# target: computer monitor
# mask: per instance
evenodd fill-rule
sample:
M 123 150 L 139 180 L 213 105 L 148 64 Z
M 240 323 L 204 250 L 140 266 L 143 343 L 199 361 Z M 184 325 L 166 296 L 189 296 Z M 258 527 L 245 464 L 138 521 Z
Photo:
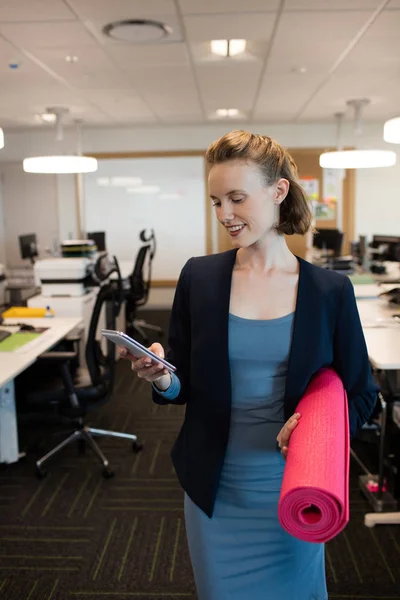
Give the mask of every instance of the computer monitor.
M 340 256 L 342 248 L 343 237 L 343 233 L 336 229 L 318 229 L 317 233 L 314 234 L 313 241 L 313 247 L 324 250 L 331 250 L 334 256 Z
M 24 235 L 18 236 L 19 241 L 20 253 L 22 259 L 30 259 L 31 262 L 34 263 L 34 260 L 38 255 L 36 234 L 26 234 Z
M 87 238 L 93 240 L 95 243 L 98 251 L 102 251 L 100 252 L 106 251 L 106 241 L 105 239 L 106 235 L 104 231 L 100 232 L 88 232 L 87 234 Z
M 370 247 L 376 249 L 380 249 L 380 253 L 372 253 L 375 260 L 385 261 L 392 262 L 400 262 L 400 236 L 378 235 L 374 235 L 371 242 Z

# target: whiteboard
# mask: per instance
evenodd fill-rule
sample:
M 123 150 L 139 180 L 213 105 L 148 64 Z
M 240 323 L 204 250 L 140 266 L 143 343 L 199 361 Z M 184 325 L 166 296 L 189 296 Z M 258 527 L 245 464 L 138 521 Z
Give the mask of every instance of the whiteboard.
M 183 157 L 100 159 L 97 172 L 85 175 L 84 195 L 85 231 L 105 231 L 107 248 L 110 254 L 117 256 L 118 260 L 132 260 L 132 264 L 142 243 L 139 238 L 140 231 L 146 228 L 154 228 L 156 237 L 157 249 L 153 264 L 152 280 L 176 280 L 182 267 L 189 258 L 206 254 L 206 194 L 204 170 L 204 160 L 202 156 Z

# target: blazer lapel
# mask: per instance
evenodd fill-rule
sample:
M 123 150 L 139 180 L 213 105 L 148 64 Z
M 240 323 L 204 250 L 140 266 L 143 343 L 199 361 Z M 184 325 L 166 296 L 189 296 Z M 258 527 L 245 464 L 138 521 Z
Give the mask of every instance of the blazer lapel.
M 315 317 L 318 313 L 319 309 L 319 296 L 309 268 L 309 263 L 297 256 L 300 266 L 298 288 L 296 305 L 292 336 L 291 346 L 289 355 L 288 368 L 285 393 L 285 417 L 288 418 L 292 415 L 308 381 L 303 381 L 304 374 L 308 372 L 307 365 L 309 361 L 309 350 L 314 347 L 315 335 L 316 337 Z
M 230 412 L 231 400 L 231 380 L 229 358 L 228 336 L 229 330 L 229 310 L 233 267 L 234 267 L 237 249 L 225 252 L 219 255 L 217 272 L 213 274 L 213 292 L 212 313 L 209 318 L 214 330 L 213 343 L 209 353 L 213 363 L 218 369 L 218 383 L 217 387 L 218 395 L 218 401 L 215 407 L 216 411 L 226 415 L 227 408 Z

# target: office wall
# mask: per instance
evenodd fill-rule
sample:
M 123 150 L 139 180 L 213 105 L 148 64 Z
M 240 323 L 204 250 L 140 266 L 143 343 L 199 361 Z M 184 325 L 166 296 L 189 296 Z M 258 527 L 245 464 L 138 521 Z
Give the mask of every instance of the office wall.
M 18 241 L 18 235 L 30 233 L 37 233 L 40 256 L 45 256 L 50 250 L 58 236 L 57 189 L 56 177 L 51 175 L 31 175 L 24 172 L 20 162 L 2 164 L 0 168 L 2 177 L 4 238 L 5 257 L 8 266 L 24 264 L 20 257 Z
M 77 224 L 76 213 L 77 209 L 76 200 L 76 190 L 75 175 L 58 175 L 56 178 L 56 191 L 58 231 L 59 240 L 72 239 L 76 239 L 77 235 Z
M 336 142 L 336 128 L 334 123 L 330 124 L 253 124 L 225 122 L 217 125 L 154 127 L 89 128 L 84 131 L 83 140 L 84 152 L 121 152 L 155 150 L 198 150 L 205 149 L 209 143 L 232 128 L 248 128 L 254 131 L 270 135 L 287 147 L 334 147 Z M 400 216 L 400 202 L 398 197 L 400 188 L 400 157 L 396 166 L 388 169 L 358 170 L 356 176 L 356 234 L 368 234 L 372 233 L 393 234 L 399 233 Z M 6 132 L 7 144 L 0 156 L 0 166 L 2 160 L 20 161 L 26 156 L 54 151 L 54 132 L 46 128 L 46 130 Z M 71 182 L 67 183 L 66 176 L 61 176 L 56 185 L 44 184 L 40 195 L 42 203 L 46 204 L 50 213 L 59 213 L 62 221 L 61 227 L 64 237 L 71 227 L 75 217 L 75 198 L 70 198 L 74 191 Z M 347 123 L 343 128 L 342 141 L 344 145 L 363 147 L 377 147 L 398 150 L 397 146 L 384 143 L 382 137 L 383 127 L 381 123 L 377 124 L 364 123 L 362 136 L 354 136 L 352 123 Z M 75 143 L 75 132 L 66 128 L 65 139 L 61 144 L 58 151 L 72 151 Z M 29 213 L 22 212 L 19 216 L 20 226 L 29 226 Z M 10 207 L 8 188 L 4 193 L 4 204 Z M 51 233 L 45 223 L 41 223 L 46 230 L 45 237 L 51 238 Z M 42 177 L 44 183 L 49 176 L 24 175 L 29 178 Z M 70 219 L 70 224 L 64 227 L 65 219 Z M 7 240 L 11 234 L 6 230 Z M 49 228 L 54 225 L 50 221 Z

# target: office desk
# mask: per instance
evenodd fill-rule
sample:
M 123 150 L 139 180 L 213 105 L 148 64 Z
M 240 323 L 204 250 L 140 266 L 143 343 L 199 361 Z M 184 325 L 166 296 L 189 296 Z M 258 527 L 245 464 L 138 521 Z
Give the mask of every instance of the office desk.
M 392 314 L 398 312 L 395 307 L 388 305 L 386 300 L 379 298 L 374 300 L 368 299 L 358 299 L 357 304 L 364 333 L 370 361 L 374 368 L 392 374 L 400 369 L 400 324 L 392 318 Z M 400 524 L 400 512 L 379 512 L 367 513 L 364 518 L 365 526 L 372 527 L 376 524 Z M 379 480 L 383 481 L 384 447 L 386 423 L 386 403 L 382 397 L 383 405 L 381 428 L 381 438 L 379 456 Z M 385 497 L 386 496 L 389 507 L 393 500 L 389 494 L 382 493 L 382 503 L 379 502 L 379 496 L 374 492 L 366 492 L 365 483 L 370 478 L 366 475 L 359 478 L 364 482 L 363 491 L 374 500 L 373 505 L 377 506 L 376 510 L 383 510 Z
M 39 327 L 48 327 L 47 331 L 43 332 L 40 336 L 14 352 L 0 352 L 0 462 L 9 463 L 16 462 L 19 457 L 14 388 L 14 378 L 34 363 L 39 356 L 53 347 L 81 324 L 81 318 L 55 318 L 33 319 L 24 318 L 22 322 Z M 4 324 L 14 324 L 21 322 L 21 318 L 5 319 Z

